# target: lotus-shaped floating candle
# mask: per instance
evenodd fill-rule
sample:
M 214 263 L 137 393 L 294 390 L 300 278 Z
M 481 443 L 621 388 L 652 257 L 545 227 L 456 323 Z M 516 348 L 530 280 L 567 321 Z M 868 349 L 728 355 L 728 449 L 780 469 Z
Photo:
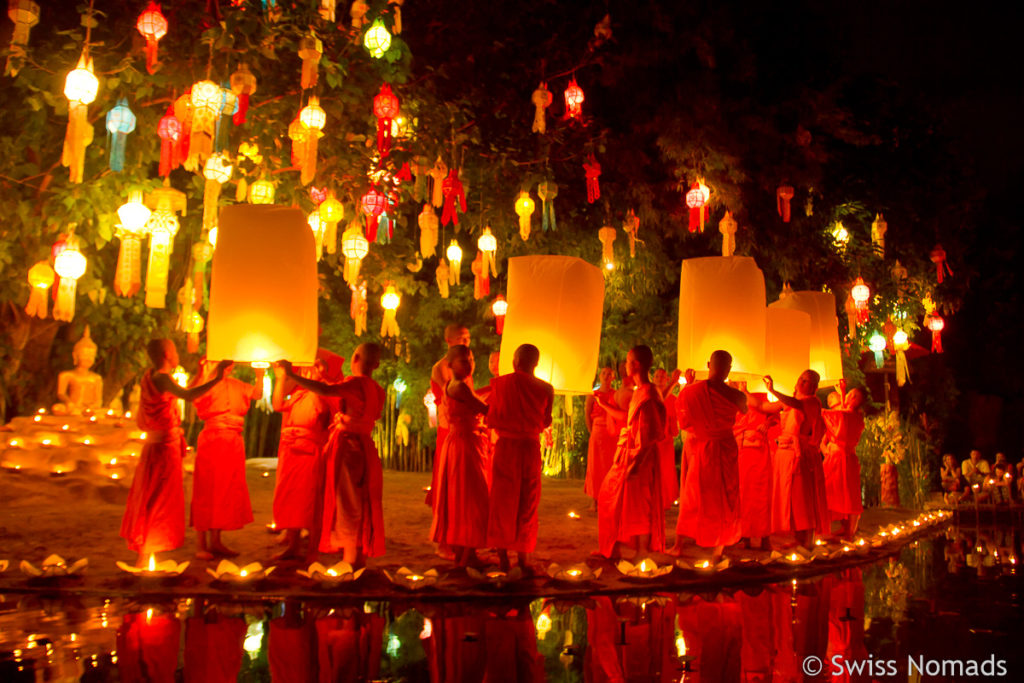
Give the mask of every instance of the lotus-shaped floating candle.
M 600 568 L 593 570 L 584 563 L 575 564 L 564 568 L 556 563 L 552 563 L 546 570 L 548 575 L 554 580 L 575 583 L 595 580 L 599 579 L 603 569 Z
M 241 567 L 228 560 L 222 560 L 215 570 L 207 569 L 208 573 L 217 581 L 242 585 L 250 584 L 261 581 L 274 571 L 274 566 L 264 568 L 258 561 Z
M 645 558 L 638 563 L 634 564 L 625 560 L 620 561 L 615 565 L 619 572 L 629 579 L 636 579 L 647 580 L 659 577 L 670 573 L 674 566 L 670 564 L 659 567 L 656 562 L 649 558 Z
M 55 578 L 81 575 L 88 566 L 88 560 L 83 557 L 69 566 L 66 560 L 57 554 L 50 554 L 43 562 L 39 569 L 27 561 L 20 562 L 20 568 L 23 573 L 34 578 Z
M 691 563 L 682 559 L 676 560 L 676 565 L 680 568 L 689 571 L 695 571 L 709 574 L 727 569 L 730 565 L 730 560 L 723 557 L 719 562 L 713 563 L 708 559 Z
M 172 559 L 168 559 L 161 562 L 157 562 L 154 555 L 151 554 L 147 566 L 141 567 L 137 567 L 120 561 L 116 562 L 116 566 L 122 570 L 131 574 L 144 578 L 152 578 L 159 579 L 177 577 L 181 575 L 188 567 L 191 563 L 187 561 L 179 563 Z
M 768 562 L 774 562 L 796 566 L 809 563 L 814 559 L 814 555 L 801 548 L 800 550 L 792 549 L 785 554 L 773 551 L 768 558 Z
M 490 569 L 486 571 L 482 572 L 472 567 L 466 567 L 467 576 L 479 582 L 488 584 L 500 588 L 510 583 L 520 580 L 523 576 L 523 572 L 521 568 L 517 566 L 506 572 L 495 569 Z
M 7 560 L 0 560 L 0 573 L 4 572 L 8 569 L 9 565 L 9 561 Z
M 419 574 L 403 566 L 394 573 L 383 570 L 386 578 L 394 584 L 409 590 L 418 590 L 426 587 L 435 585 L 439 580 L 439 575 L 436 569 L 429 570 L 422 574 Z
M 314 581 L 324 587 L 335 587 L 343 583 L 352 582 L 360 578 L 365 570 L 365 568 L 354 570 L 352 566 L 342 560 L 329 568 L 318 562 L 312 563 L 307 570 L 296 570 L 297 574 Z

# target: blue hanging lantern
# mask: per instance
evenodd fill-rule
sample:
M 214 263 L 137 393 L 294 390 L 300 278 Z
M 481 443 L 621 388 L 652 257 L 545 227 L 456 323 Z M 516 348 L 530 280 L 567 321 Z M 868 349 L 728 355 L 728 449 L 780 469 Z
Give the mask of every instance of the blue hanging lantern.
M 106 115 L 106 128 L 108 132 L 109 162 L 109 168 L 115 172 L 123 172 L 125 156 L 126 140 L 127 135 L 135 130 L 137 121 L 136 117 L 129 107 L 126 98 L 121 98 L 116 105 Z

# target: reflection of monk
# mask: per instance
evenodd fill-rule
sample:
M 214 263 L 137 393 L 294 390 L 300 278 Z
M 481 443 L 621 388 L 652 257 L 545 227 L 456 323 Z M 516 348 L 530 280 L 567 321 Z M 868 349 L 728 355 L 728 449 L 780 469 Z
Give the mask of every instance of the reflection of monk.
M 122 624 L 117 633 L 117 664 L 120 680 L 126 683 L 175 683 L 180 641 L 180 621 L 172 614 L 155 613 L 151 610 L 124 615 Z
M 464 682 L 484 682 L 488 656 L 487 643 L 484 636 L 486 619 L 483 608 L 466 603 L 461 605 L 445 603 L 440 606 L 425 606 L 417 608 L 424 611 L 424 625 L 419 635 L 426 654 L 431 683 Z
M 863 509 L 861 493 L 860 464 L 855 450 L 864 430 L 864 419 L 860 409 L 865 397 L 860 389 L 852 389 L 843 398 L 836 391 L 829 395 L 830 409 L 821 412 L 826 432 L 822 445 L 827 504 L 832 520 L 840 520 L 842 537 L 851 538 L 856 531 L 858 522 Z
M 537 635 L 529 606 L 523 605 L 486 620 L 484 627 L 485 648 L 487 659 L 484 681 L 506 681 L 520 683 L 533 683 L 545 680 L 543 657 L 538 653 Z
M 832 589 L 829 604 L 829 621 L 827 655 L 826 661 L 830 662 L 838 655 L 845 662 L 865 661 L 869 656 L 864 643 L 864 618 L 865 602 L 861 568 L 855 567 L 842 572 Z M 836 683 L 848 683 L 851 679 L 848 668 L 843 667 L 843 673 L 831 679 Z
M 376 614 L 367 614 L 352 608 L 341 608 L 334 614 L 316 619 L 317 653 L 319 675 L 317 680 L 321 683 L 336 683 L 369 681 L 377 679 L 379 674 L 384 627 L 384 619 Z
M 286 601 L 284 608 L 284 615 L 279 618 L 271 619 L 269 625 L 268 661 L 271 679 L 275 683 L 308 683 L 314 679 L 314 665 L 315 630 L 312 620 L 302 618 L 300 604 Z
M 186 619 L 184 657 L 184 677 L 186 681 L 201 681 L 205 683 L 232 683 L 237 681 L 243 657 L 243 644 L 248 626 L 242 616 L 230 617 L 221 616 L 215 612 L 208 615 L 198 615 Z
M 771 681 L 774 651 L 773 643 L 772 602 L 770 589 L 754 588 L 762 591 L 756 595 L 751 595 L 744 592 L 737 592 L 735 598 L 740 607 L 742 623 L 742 636 L 741 658 L 743 681 Z
M 720 593 L 712 602 L 695 596 L 685 603 L 678 606 L 678 621 L 686 648 L 686 655 L 693 658 L 690 662 L 690 668 L 698 673 L 693 679 L 702 683 L 734 681 L 741 680 L 741 655 L 743 643 L 743 626 L 741 608 L 734 599 Z M 692 678 L 688 676 L 684 679 L 688 681 Z
M 103 380 L 100 375 L 90 370 L 95 361 L 98 347 L 91 339 L 89 327 L 86 326 L 82 337 L 73 347 L 72 355 L 75 366 L 73 370 L 61 372 L 58 376 L 57 397 L 59 401 L 53 408 L 55 414 L 65 414 L 78 415 L 86 411 L 97 411 L 102 407 Z

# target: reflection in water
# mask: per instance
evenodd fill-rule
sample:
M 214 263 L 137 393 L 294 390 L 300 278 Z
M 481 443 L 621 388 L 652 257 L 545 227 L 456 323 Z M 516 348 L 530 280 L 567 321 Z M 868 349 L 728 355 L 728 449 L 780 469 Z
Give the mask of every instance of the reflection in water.
M 364 603 L 341 605 L 289 602 L 270 605 L 186 600 L 160 605 L 55 601 L 36 596 L 0 596 L 0 681 L 278 681 L 287 683 L 348 681 L 477 682 L 587 681 L 718 682 L 860 681 L 873 678 L 850 668 L 833 670 L 832 662 L 863 662 L 870 657 L 905 662 L 908 655 L 982 659 L 994 653 L 1009 660 L 1010 672 L 1019 672 L 1012 657 L 1020 638 L 1019 534 L 1011 530 L 949 529 L 945 535 L 904 547 L 899 556 L 809 580 L 750 586 L 711 594 L 597 596 L 576 603 L 549 600 L 458 603 Z M 825 674 L 815 677 L 804 672 L 805 658 L 812 655 L 825 662 Z

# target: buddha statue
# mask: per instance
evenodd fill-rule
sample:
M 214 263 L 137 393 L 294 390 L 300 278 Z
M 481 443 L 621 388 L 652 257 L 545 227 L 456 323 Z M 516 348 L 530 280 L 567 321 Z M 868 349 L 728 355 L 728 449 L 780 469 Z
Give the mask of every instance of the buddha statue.
M 88 326 L 86 326 L 82 338 L 74 345 L 72 353 L 75 368 L 71 370 L 62 372 L 58 375 L 57 397 L 59 402 L 53 406 L 53 413 L 58 414 L 80 415 L 84 412 L 100 410 L 102 404 L 103 386 L 102 376 L 90 370 L 96 358 L 98 348 L 91 338 Z

